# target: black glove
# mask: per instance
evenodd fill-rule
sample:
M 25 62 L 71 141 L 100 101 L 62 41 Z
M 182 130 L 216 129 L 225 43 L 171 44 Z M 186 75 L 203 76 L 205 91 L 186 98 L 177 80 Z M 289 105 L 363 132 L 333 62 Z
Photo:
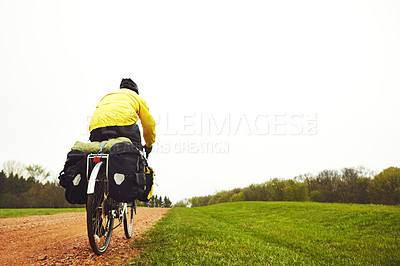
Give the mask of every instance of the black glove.
M 146 155 L 146 157 L 147 159 L 152 150 L 152 147 L 147 147 L 145 144 L 144 148 Z

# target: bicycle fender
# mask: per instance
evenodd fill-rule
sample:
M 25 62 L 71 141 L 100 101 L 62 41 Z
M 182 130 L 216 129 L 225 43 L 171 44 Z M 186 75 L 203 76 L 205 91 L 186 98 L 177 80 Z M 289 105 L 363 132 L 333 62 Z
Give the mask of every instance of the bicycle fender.
M 98 162 L 94 167 L 90 175 L 89 182 L 88 181 L 87 195 L 92 194 L 94 193 L 95 183 L 98 173 L 99 172 L 101 167 L 103 163 L 102 161 L 100 162 Z

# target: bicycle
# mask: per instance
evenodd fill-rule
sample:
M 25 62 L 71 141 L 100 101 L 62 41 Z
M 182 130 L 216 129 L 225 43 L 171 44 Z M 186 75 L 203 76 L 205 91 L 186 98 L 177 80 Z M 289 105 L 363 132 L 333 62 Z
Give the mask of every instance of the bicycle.
M 90 245 L 95 254 L 100 255 L 106 251 L 110 243 L 113 230 L 120 226 L 123 222 L 125 237 L 129 240 L 132 236 L 133 230 L 133 215 L 137 213 L 136 200 L 132 202 L 126 203 L 118 202 L 109 197 L 109 184 L 108 180 L 109 154 L 103 153 L 96 154 L 89 154 L 87 158 L 87 175 L 89 178 L 88 182 L 86 212 L 87 210 L 87 231 Z M 146 155 L 145 157 L 143 151 L 139 150 L 140 155 L 147 165 Z M 114 226 L 114 219 L 118 219 L 118 225 Z

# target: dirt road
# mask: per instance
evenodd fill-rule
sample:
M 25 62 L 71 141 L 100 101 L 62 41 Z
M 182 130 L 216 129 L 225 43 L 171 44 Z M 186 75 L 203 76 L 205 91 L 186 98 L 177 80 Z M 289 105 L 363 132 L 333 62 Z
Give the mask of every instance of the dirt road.
M 50 215 L 0 219 L 0 265 L 60 265 L 64 264 L 71 265 L 113 265 L 126 263 L 139 254 L 141 251 L 133 248 L 128 244 L 133 243 L 134 239 L 139 237 L 146 231 L 168 211 L 168 209 L 160 208 L 139 208 L 138 213 L 134 218 L 134 236 L 129 240 L 125 239 L 123 227 L 119 227 L 114 230 L 109 248 L 103 256 L 96 256 L 91 250 L 87 236 L 86 225 L 86 213 L 74 213 Z

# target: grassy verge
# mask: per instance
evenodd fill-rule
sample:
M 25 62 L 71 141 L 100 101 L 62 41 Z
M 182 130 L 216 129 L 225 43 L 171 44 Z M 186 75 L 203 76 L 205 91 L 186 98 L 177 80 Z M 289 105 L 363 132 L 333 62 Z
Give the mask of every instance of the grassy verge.
M 189 264 L 216 265 L 292 265 L 324 265 L 329 264 L 338 265 L 400 265 L 400 208 L 391 206 L 356 205 L 348 204 L 329 204 L 305 202 L 241 202 L 237 203 L 228 203 L 196 208 L 172 208 L 165 219 L 161 220 L 148 234 L 146 238 L 134 242 L 136 248 L 145 249 L 141 256 L 130 264 L 185 265 Z
M 0 218 L 5 218 L 22 217 L 36 215 L 50 215 L 59 213 L 80 212 L 85 211 L 85 209 L 83 208 L 56 208 L 52 209 L 48 208 L 31 208 L 29 209 L 0 209 Z

